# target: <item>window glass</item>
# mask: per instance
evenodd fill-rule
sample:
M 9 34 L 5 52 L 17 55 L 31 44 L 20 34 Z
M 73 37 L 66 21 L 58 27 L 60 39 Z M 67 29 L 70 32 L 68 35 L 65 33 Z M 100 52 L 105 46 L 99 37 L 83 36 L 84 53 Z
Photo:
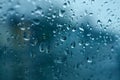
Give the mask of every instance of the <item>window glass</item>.
M 120 40 L 120 13 L 119 15 L 120 9 L 120 0 L 0 0 L 0 80 L 120 80 Z

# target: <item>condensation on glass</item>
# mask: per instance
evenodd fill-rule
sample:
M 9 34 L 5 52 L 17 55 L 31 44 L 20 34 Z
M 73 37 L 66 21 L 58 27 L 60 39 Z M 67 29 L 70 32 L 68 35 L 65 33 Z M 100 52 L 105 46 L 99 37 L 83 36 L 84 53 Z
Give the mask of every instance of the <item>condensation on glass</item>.
M 0 0 L 0 80 L 120 80 L 120 23 L 120 1 L 118 0 Z

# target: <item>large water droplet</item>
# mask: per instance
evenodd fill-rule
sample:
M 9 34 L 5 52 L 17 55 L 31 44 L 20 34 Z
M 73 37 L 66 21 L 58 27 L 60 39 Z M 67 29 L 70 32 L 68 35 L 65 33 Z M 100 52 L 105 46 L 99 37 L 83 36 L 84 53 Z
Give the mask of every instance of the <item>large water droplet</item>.
M 64 17 L 65 11 L 66 10 L 59 10 L 59 15 L 60 17 Z

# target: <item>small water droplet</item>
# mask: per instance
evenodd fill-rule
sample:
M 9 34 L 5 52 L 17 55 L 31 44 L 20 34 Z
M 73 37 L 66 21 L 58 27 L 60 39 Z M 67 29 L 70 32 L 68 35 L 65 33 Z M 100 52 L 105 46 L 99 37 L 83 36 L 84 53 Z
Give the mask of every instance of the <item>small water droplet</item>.
M 101 25 L 103 23 L 99 20 L 97 20 L 97 24 Z
M 89 43 L 85 43 L 85 46 L 89 46 Z
M 95 1 L 96 0 L 91 0 L 91 3 L 94 3 Z
M 80 31 L 84 31 L 84 29 L 80 27 L 79 28 Z
M 65 55 L 68 55 L 69 53 L 69 49 L 67 47 L 66 50 L 64 52 Z
M 111 48 L 111 52 L 113 52 L 114 51 L 114 47 L 112 46 Z
M 50 52 L 50 46 L 48 45 L 45 44 L 47 43 L 42 43 L 44 42 L 40 43 L 39 47 L 39 51 L 42 53 L 44 53 L 49 54 Z
M 82 44 L 79 40 L 78 45 L 81 46 L 82 46 Z
M 60 40 L 63 42 L 68 38 L 66 36 L 62 36 Z
M 24 27 L 20 27 L 20 30 L 25 31 L 26 28 Z
M 25 42 L 26 41 L 29 41 L 31 39 L 24 37 Z
M 89 16 L 93 16 L 93 13 L 89 13 Z
M 57 17 L 56 13 L 53 13 L 52 18 L 56 18 Z
M 76 44 L 75 41 L 71 43 L 71 48 L 75 48 Z
M 88 58 L 87 57 L 87 62 L 90 63 L 92 63 L 92 60 Z
M 75 32 L 76 30 L 75 26 L 72 30 L 72 32 Z
M 20 3 L 18 3 L 13 7 L 17 8 L 21 7 Z
M 112 22 L 112 20 L 110 18 L 108 21 L 108 24 L 111 24 Z

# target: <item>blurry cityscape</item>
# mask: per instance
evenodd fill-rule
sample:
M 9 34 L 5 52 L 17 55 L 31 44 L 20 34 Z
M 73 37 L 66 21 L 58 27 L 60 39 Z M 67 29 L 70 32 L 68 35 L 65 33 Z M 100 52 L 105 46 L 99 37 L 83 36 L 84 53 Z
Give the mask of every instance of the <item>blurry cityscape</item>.
M 120 7 L 119 8 L 120 0 L 100 0 L 102 1 L 96 0 L 59 0 L 61 1 L 53 0 L 1 0 L 0 3 L 0 80 L 120 80 L 120 58 L 119 60 L 120 54 L 120 27 L 119 29 L 120 23 L 120 13 L 119 15 Z

